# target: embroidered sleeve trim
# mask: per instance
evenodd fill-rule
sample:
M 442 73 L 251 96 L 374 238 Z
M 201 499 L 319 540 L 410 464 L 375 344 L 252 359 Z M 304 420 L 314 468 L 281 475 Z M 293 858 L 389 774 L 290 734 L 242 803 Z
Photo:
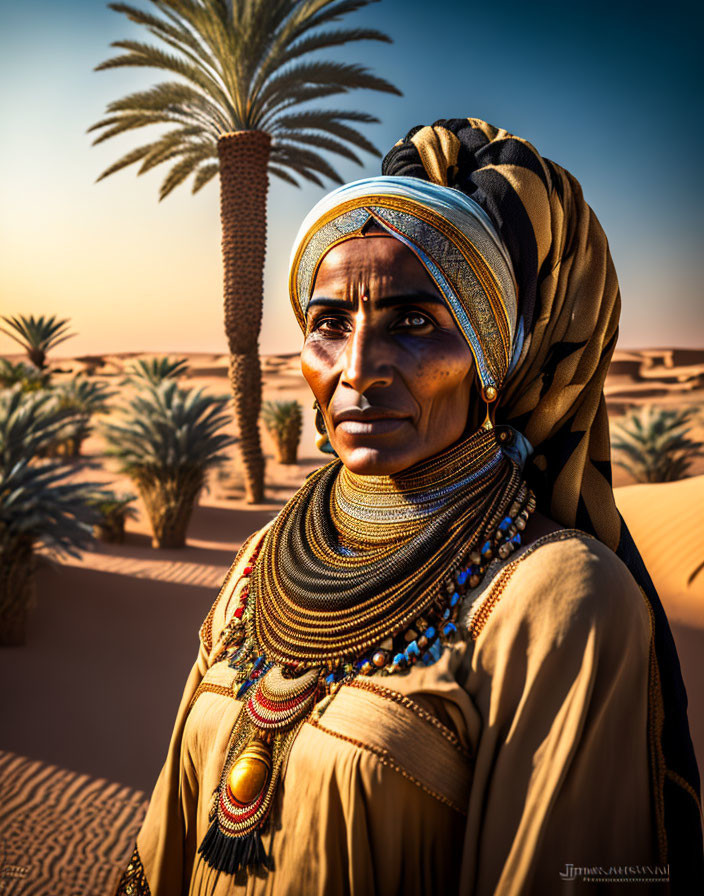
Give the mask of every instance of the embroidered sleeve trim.
M 151 893 L 144 869 L 138 851 L 136 844 L 127 867 L 121 878 L 116 891 L 115 896 L 151 896 Z
M 198 686 L 188 708 L 188 713 L 192 709 L 198 698 L 204 693 L 212 693 L 230 698 L 234 698 L 232 686 L 225 686 L 214 683 L 203 681 Z
M 487 621 L 492 611 L 499 601 L 512 576 L 522 561 L 543 545 L 561 541 L 577 536 L 581 538 L 595 540 L 590 534 L 574 529 L 561 529 L 547 534 L 538 539 L 530 545 L 512 561 L 498 570 L 494 578 L 489 583 L 484 594 L 472 606 L 465 620 L 465 624 L 469 637 L 476 641 Z

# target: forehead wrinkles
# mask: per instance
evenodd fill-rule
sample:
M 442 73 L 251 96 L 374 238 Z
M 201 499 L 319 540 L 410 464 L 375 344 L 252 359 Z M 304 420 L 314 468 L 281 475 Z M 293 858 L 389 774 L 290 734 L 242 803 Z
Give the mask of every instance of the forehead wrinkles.
M 429 291 L 435 291 L 434 285 L 413 254 L 391 237 L 367 237 L 347 241 L 331 249 L 320 263 L 311 297 L 325 295 L 341 297 L 356 296 L 364 288 L 379 296 L 401 290 L 405 291 L 421 287 Z

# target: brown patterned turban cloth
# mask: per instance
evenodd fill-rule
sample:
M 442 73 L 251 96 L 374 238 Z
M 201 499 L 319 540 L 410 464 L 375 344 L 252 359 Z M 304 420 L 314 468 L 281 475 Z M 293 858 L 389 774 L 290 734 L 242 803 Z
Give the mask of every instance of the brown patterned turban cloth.
M 525 476 L 537 494 L 540 509 L 555 521 L 597 536 L 624 561 L 643 591 L 651 611 L 653 666 L 649 697 L 654 811 L 658 820 L 660 859 L 670 861 L 672 892 L 704 892 L 704 880 L 699 777 L 687 721 L 687 700 L 675 646 L 661 602 L 615 503 L 611 478 L 609 430 L 603 386 L 618 334 L 620 292 L 606 237 L 577 180 L 566 170 L 540 155 L 529 142 L 475 118 L 442 120 L 412 129 L 384 158 L 381 176 L 347 185 L 326 196 L 305 219 L 293 250 L 290 282 L 291 300 L 299 323 L 305 331 L 305 313 L 319 263 L 332 245 L 359 234 L 370 217 L 413 250 L 435 281 L 473 351 L 480 387 L 496 386 L 495 420 L 526 438 L 533 450 L 525 465 Z
M 602 389 L 617 337 L 620 302 L 618 283 L 604 232 L 582 195 L 580 185 L 568 172 L 540 156 L 529 143 L 476 119 L 463 119 L 415 129 L 389 152 L 383 163 L 383 174 L 417 177 L 460 190 L 487 211 L 510 254 L 517 285 L 519 322 L 526 336 L 514 368 L 501 387 L 495 419 L 511 425 L 526 436 L 534 450 L 525 470 L 545 513 L 565 526 L 574 526 L 594 534 L 615 550 L 619 542 L 621 525 L 612 490 L 608 422 Z

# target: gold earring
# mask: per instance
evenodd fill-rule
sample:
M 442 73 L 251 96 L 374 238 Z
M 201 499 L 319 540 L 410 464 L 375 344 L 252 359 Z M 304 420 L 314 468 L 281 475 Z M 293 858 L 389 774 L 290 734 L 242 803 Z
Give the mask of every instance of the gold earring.
M 482 429 L 486 430 L 490 430 L 494 429 L 493 414 L 495 411 L 495 403 L 498 397 L 497 389 L 492 385 L 482 386 L 482 396 L 486 406 L 486 414 L 484 422 L 482 424 Z

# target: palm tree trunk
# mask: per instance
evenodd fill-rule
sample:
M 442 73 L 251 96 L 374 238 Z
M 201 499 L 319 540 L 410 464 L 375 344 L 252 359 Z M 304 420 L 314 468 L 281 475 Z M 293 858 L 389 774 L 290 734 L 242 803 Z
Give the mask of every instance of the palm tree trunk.
M 5 544 L 0 551 L 0 646 L 10 646 L 23 645 L 26 640 L 26 629 L 27 611 L 34 592 L 34 556 L 32 539 L 27 536 L 20 536 Z
M 193 511 L 204 483 L 203 475 L 199 470 L 193 473 L 168 478 L 154 479 L 143 478 L 135 480 L 144 503 L 152 528 L 152 547 L 161 549 L 185 547 L 188 528 Z
M 268 134 L 258 131 L 240 131 L 221 136 L 218 143 L 224 283 L 225 327 L 230 352 L 229 374 L 245 475 L 246 499 L 248 503 L 259 503 L 264 497 L 264 462 L 259 429 L 262 384 L 258 342 L 261 326 L 263 299 L 263 273 L 266 245 L 266 206 L 268 183 L 267 168 L 271 139 Z

